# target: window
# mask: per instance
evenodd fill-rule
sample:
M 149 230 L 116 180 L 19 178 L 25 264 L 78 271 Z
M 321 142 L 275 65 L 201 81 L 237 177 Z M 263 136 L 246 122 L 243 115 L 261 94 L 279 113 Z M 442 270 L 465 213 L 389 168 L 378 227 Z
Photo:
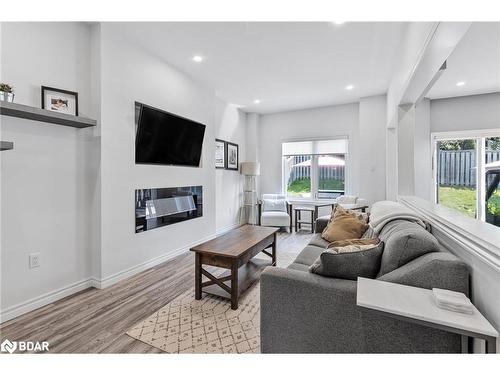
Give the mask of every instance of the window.
M 347 138 L 341 138 L 343 139 L 290 142 L 282 144 L 283 191 L 290 197 L 296 198 L 333 199 L 345 193 L 345 176 L 347 156 Z
M 458 211 L 469 216 L 500 227 L 500 193 L 499 189 L 500 173 L 500 137 L 497 132 L 489 131 L 443 133 L 433 134 L 434 144 L 434 160 L 435 202 Z

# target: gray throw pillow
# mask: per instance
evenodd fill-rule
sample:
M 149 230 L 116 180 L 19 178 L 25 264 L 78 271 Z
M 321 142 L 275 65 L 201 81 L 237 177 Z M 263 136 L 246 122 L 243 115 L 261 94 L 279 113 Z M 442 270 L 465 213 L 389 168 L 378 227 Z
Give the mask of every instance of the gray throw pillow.
M 384 243 L 381 241 L 376 245 L 369 249 L 352 252 L 338 252 L 333 248 L 324 251 L 316 261 L 310 266 L 309 271 L 313 273 L 328 277 L 355 280 L 359 277 L 374 278 L 377 274 L 380 268 L 380 263 L 384 247 Z
M 385 246 L 378 277 L 390 272 L 427 253 L 440 251 L 437 239 L 423 228 L 415 223 L 403 220 L 397 220 L 387 224 L 379 235 L 381 239 L 385 242 Z

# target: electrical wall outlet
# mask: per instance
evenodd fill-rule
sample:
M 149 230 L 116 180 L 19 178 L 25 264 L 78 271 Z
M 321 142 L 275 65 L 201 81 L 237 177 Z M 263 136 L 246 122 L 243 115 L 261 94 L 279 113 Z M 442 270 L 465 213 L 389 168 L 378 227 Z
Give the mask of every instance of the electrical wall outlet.
M 29 254 L 29 268 L 36 268 L 40 266 L 40 254 L 39 252 L 37 253 L 33 253 Z

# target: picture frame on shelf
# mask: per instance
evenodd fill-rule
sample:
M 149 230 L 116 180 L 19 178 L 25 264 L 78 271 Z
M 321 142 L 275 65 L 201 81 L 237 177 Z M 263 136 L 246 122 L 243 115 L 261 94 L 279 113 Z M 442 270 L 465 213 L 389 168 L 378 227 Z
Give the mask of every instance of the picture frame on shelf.
M 219 139 L 215 138 L 215 168 L 218 169 L 225 169 L 227 165 L 226 148 L 227 148 L 226 143 L 226 141 Z
M 227 165 L 226 169 L 238 171 L 239 169 L 239 148 L 238 144 L 233 143 L 229 142 L 226 142 L 226 165 Z
M 41 97 L 42 109 L 53 111 L 70 115 L 78 116 L 78 93 L 76 92 L 45 86 L 41 86 Z

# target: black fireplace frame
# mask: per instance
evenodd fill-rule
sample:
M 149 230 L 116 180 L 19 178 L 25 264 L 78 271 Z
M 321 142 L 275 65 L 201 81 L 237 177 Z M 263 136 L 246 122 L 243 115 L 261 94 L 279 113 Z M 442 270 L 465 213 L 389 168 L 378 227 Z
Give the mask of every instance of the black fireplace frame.
M 185 186 L 181 187 L 135 189 L 135 232 L 138 233 L 198 218 L 203 216 L 203 186 Z

